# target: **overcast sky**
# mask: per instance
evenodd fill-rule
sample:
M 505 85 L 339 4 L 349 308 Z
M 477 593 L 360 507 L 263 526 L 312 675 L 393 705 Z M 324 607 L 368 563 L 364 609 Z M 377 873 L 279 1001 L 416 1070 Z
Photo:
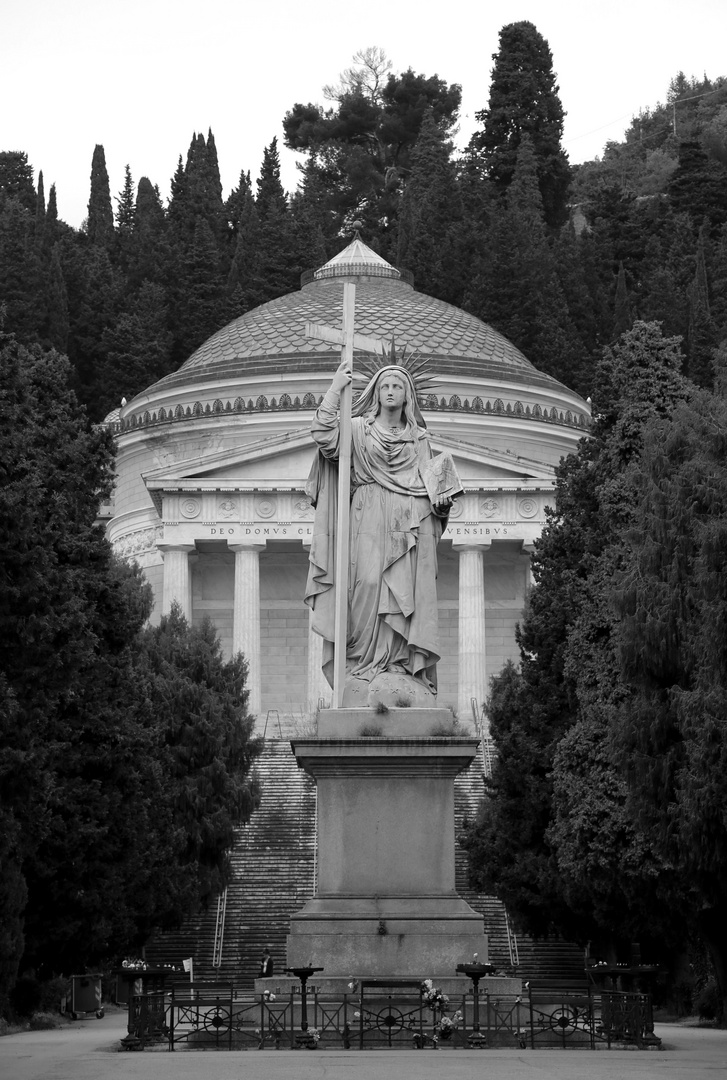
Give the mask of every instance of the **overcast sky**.
M 573 163 L 594 158 L 609 139 L 620 139 L 632 116 L 666 98 L 669 82 L 680 69 L 688 76 L 727 76 L 727 0 L 498 0 L 364 0 L 355 4 L 341 0 L 5 0 L 0 0 L 0 150 L 24 150 L 37 175 L 43 171 L 46 194 L 55 181 L 60 217 L 77 228 L 86 215 L 92 154 L 96 143 L 104 145 L 113 196 L 122 189 L 127 162 L 135 183 L 146 174 L 166 198 L 179 155 L 185 156 L 193 133 L 212 129 L 217 145 L 225 197 L 237 183 L 242 169 L 257 178 L 264 148 L 277 136 L 281 150 L 283 186 L 292 191 L 297 184 L 296 156 L 282 147 L 282 118 L 295 101 L 323 103 L 322 86 L 336 82 L 358 48 L 383 47 L 397 72 L 409 69 L 462 85 L 463 101 L 458 145 L 464 145 L 476 126 L 474 113 L 487 105 L 493 54 L 497 52 L 499 30 L 507 23 L 529 19 L 549 43 L 566 115 L 564 145 Z

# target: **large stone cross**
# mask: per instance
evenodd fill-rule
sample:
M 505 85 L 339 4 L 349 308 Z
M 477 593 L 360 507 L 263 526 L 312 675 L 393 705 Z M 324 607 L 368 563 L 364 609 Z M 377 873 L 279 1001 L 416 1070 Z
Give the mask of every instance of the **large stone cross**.
M 347 616 L 348 596 L 348 560 L 350 505 L 351 427 L 352 387 L 350 383 L 342 390 L 340 402 L 340 418 L 337 519 L 335 563 L 334 670 L 333 707 L 339 709 L 342 705 L 346 671 Z M 340 330 L 322 324 L 306 323 L 306 336 L 340 345 L 342 358 L 352 372 L 354 348 L 375 353 L 385 352 L 386 344 L 383 340 L 354 333 L 355 307 L 355 283 L 345 282 L 343 300 L 343 322 Z

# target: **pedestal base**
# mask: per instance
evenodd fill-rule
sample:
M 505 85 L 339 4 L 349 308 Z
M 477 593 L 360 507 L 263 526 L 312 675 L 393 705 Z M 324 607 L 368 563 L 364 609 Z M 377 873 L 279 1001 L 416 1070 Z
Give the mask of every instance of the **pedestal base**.
M 470 961 L 476 952 L 482 961 L 488 959 L 483 917 L 457 896 L 454 884 L 454 777 L 471 763 L 478 744 L 476 738 L 413 737 L 426 724 L 440 720 L 439 711 L 396 709 L 391 735 L 357 738 L 347 735 L 369 710 L 327 710 L 319 719 L 319 730 L 340 736 L 293 741 L 292 747 L 299 764 L 317 780 L 318 792 L 318 895 L 293 916 L 288 944 L 288 967 L 319 965 L 327 977 L 426 979 L 438 975 L 454 975 L 457 964 Z

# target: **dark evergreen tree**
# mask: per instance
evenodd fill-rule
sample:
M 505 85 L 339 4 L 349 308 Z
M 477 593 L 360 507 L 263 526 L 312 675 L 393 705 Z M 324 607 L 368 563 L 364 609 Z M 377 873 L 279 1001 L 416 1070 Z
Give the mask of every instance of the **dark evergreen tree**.
M 46 208 L 44 188 L 43 174 L 41 170 L 38 176 L 37 193 L 35 213 L 35 226 L 34 230 L 36 245 L 42 247 L 45 228 L 45 222 Z
M 117 207 L 116 212 L 116 226 L 117 258 L 120 266 L 124 273 L 128 273 L 131 254 L 135 207 L 135 195 L 133 181 L 130 168 L 128 163 L 125 167 L 124 187 L 116 198 Z
M 48 282 L 46 316 L 46 321 L 43 329 L 42 342 L 50 348 L 65 353 L 68 347 L 69 325 L 68 298 L 60 255 L 60 246 L 56 243 L 52 249 Z
M 534 153 L 529 139 L 525 136 L 520 145 L 517 170 L 506 196 L 504 207 L 495 214 L 487 231 L 478 274 L 468 292 L 465 303 L 472 312 L 491 324 L 518 346 L 537 367 L 577 389 L 587 376 L 587 354 L 571 320 L 557 273 L 551 243 L 547 233 L 537 179 Z
M 16 198 L 22 207 L 30 211 L 36 211 L 37 195 L 33 180 L 33 168 L 28 162 L 27 153 L 19 151 L 2 151 L 0 155 L 0 208 L 5 199 Z
M 255 206 L 258 225 L 257 252 L 256 265 L 260 303 L 284 294 L 298 287 L 302 267 L 295 261 L 296 251 L 293 222 L 285 193 L 280 180 L 280 164 L 276 138 L 264 151 L 260 174 L 258 179 Z
M 671 177 L 667 189 L 670 202 L 675 213 L 689 213 L 696 231 L 707 218 L 713 229 L 717 229 L 727 222 L 727 166 L 712 159 L 698 142 L 682 142 L 679 147 L 678 166 Z
M 231 194 L 227 206 L 231 232 L 236 240 L 227 283 L 230 316 L 234 317 L 244 313 L 260 303 L 259 270 L 258 266 L 260 237 L 260 227 L 249 173 L 241 173 L 239 186 Z
M 723 1015 L 727 1015 L 727 942 L 722 914 L 727 898 L 727 828 L 724 821 L 727 678 L 726 626 L 727 474 L 725 467 L 727 408 L 719 378 L 719 396 L 697 391 L 668 418 L 650 423 L 645 434 L 645 447 L 634 476 L 636 497 L 623 571 L 614 583 L 618 615 L 615 630 L 622 669 L 635 691 L 611 737 L 629 786 L 629 812 L 650 837 L 653 848 L 674 870 L 712 959 L 723 1004 Z
M 173 360 L 175 365 L 182 363 L 203 340 L 224 324 L 229 313 L 226 290 L 231 256 L 227 231 L 227 223 L 214 138 L 210 130 L 207 140 L 201 134 L 193 136 L 184 168 L 180 162 L 172 184 L 172 192 L 167 215 L 170 256 L 164 277 L 170 311 L 170 325 L 174 332 Z
M 170 276 L 173 257 L 166 217 L 158 190 L 147 177 L 141 177 L 137 190 L 132 225 L 127 282 L 128 287 L 133 293 L 145 280 L 166 286 Z
M 332 219 L 332 236 L 350 231 L 354 219 L 362 222 L 365 238 L 386 257 L 396 261 L 396 226 L 402 187 L 411 169 L 411 154 L 426 114 L 431 114 L 445 137 L 452 131 L 461 102 L 461 87 L 447 84 L 436 75 L 428 77 L 410 69 L 398 76 L 389 73 L 385 56 L 380 50 L 366 50 L 358 55 L 359 66 L 346 72 L 338 88 L 325 88 L 337 105 L 326 110 L 315 104 L 295 104 L 284 118 L 285 145 L 307 155 L 306 184 L 315 172 L 326 194 L 326 212 Z
M 108 326 L 113 325 L 123 307 L 123 276 L 113 264 L 109 250 L 100 243 L 86 248 L 75 244 L 64 244 L 62 262 L 69 303 L 69 321 L 68 354 L 75 368 L 75 386 L 81 399 L 88 407 L 93 419 L 103 420 L 106 396 L 100 372 L 103 334 Z
M 201 219 L 205 220 L 222 254 L 226 231 L 226 220 L 216 147 L 213 134 L 209 131 L 207 140 L 201 133 L 193 136 L 187 155 L 186 163 L 182 169 L 181 158 L 173 181 L 168 211 L 169 221 L 178 243 L 186 250 L 193 244 L 197 222 Z
M 168 316 L 163 286 L 144 280 L 136 295 L 127 298 L 124 310 L 113 325 L 104 330 L 101 343 L 102 355 L 97 380 L 101 389 L 100 412 L 106 413 L 118 405 L 122 397 L 132 398 L 169 372 L 172 343 L 172 335 L 167 329 Z
M 570 179 L 570 167 L 561 144 L 564 114 L 552 65 L 552 55 L 548 44 L 532 23 L 524 21 L 506 25 L 500 32 L 500 51 L 493 55 L 494 65 L 488 107 L 475 115 L 484 127 L 472 137 L 472 149 L 482 155 L 488 174 L 502 194 L 506 191 L 515 175 L 519 147 L 523 137 L 528 136 L 532 143 L 537 163 L 537 174 L 547 223 L 552 229 L 561 226 L 567 218 L 566 202 Z
M 444 138 L 433 117 L 428 115 L 423 118 L 419 138 L 412 152 L 412 167 L 403 195 L 398 225 L 397 264 L 411 271 L 417 288 L 423 292 L 454 303 L 463 291 L 464 268 L 459 264 L 456 242 L 458 226 L 463 213 L 455 168 L 451 161 L 451 145 Z
M 0 295 L 5 308 L 5 329 L 16 334 L 22 342 L 31 343 L 37 341 L 44 322 L 45 304 L 42 257 L 35 244 L 35 212 L 25 208 L 17 197 L 10 197 L 0 201 Z
M 619 271 L 616 285 L 614 319 L 613 339 L 619 338 L 630 329 L 633 322 L 633 318 L 629 301 L 624 267 L 622 261 L 619 266 Z
M 105 152 L 102 145 L 96 144 L 92 160 L 91 184 L 86 231 L 91 244 L 108 248 L 112 245 L 114 236 L 114 219 L 111 201 L 109 179 L 105 159 Z
M 712 319 L 705 249 L 708 242 L 707 233 L 708 226 L 706 222 L 700 230 L 695 259 L 695 274 L 688 293 L 689 311 L 688 334 L 685 342 L 687 357 L 687 374 L 699 385 L 711 388 L 713 381 L 713 352 L 719 343 L 718 331 Z
M 191 631 L 175 613 L 158 628 L 140 633 L 150 611 L 150 593 L 138 570 L 116 563 L 97 519 L 98 501 L 108 495 L 112 473 L 112 440 L 105 428 L 92 426 L 68 387 L 69 364 L 57 354 L 25 349 L 4 337 L 0 357 L 0 859 L 0 1001 L 4 1003 L 19 963 L 41 976 L 97 963 L 140 946 L 153 927 L 178 921 L 224 883 L 233 825 L 249 817 L 256 795 L 247 775 L 257 748 L 246 711 L 245 664 L 241 657 L 225 662 L 210 624 Z
M 467 840 L 478 886 L 501 897 L 520 923 L 539 935 L 551 929 L 614 949 L 637 930 L 647 940 L 670 933 L 672 943 L 684 927 L 684 889 L 669 888 L 668 859 L 649 855 L 648 834 L 629 818 L 627 780 L 617 767 L 607 734 L 630 692 L 621 677 L 613 638 L 612 581 L 621 566 L 623 542 L 635 509 L 629 465 L 638 459 L 649 418 L 668 415 L 687 394 L 677 340 L 664 339 L 657 325 L 638 323 L 603 355 L 597 369 L 593 393 L 596 421 L 593 433 L 557 470 L 557 509 L 551 513 L 533 559 L 535 582 L 518 635 L 521 652 L 520 670 L 510 667 L 494 681 L 488 712 L 499 755 L 480 821 Z

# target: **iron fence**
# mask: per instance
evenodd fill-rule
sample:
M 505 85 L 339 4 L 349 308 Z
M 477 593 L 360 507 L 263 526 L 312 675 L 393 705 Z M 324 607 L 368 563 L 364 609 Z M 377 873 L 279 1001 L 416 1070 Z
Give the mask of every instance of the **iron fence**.
M 477 1000 L 469 992 L 451 999 L 445 1013 L 427 1006 L 415 982 L 394 986 L 379 981 L 363 982 L 356 993 L 334 998 L 312 989 L 307 999 L 307 1026 L 302 1027 L 303 1013 L 300 991 L 292 990 L 288 996 L 254 995 L 227 984 L 192 983 L 181 988 L 133 995 L 130 1010 L 130 1031 L 123 1045 L 132 1050 L 167 1044 L 168 1050 L 243 1050 L 323 1048 L 366 1049 L 405 1049 L 542 1048 L 585 1049 L 609 1048 L 615 1043 L 647 1047 L 659 1043 L 654 1034 L 650 995 L 592 990 L 576 993 L 531 989 L 522 996 L 481 993 Z

